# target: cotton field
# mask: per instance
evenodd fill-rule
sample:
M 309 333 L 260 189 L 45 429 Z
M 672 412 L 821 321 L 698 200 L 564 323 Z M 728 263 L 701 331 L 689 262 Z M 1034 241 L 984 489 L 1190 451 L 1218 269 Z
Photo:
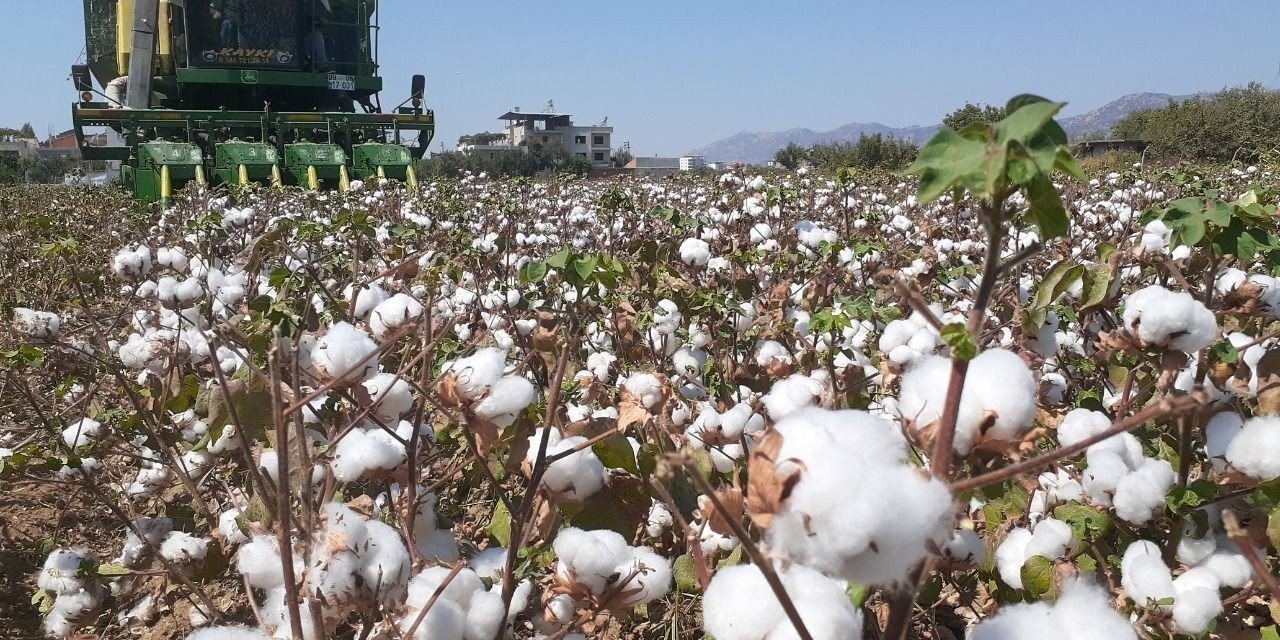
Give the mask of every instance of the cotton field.
M 907 175 L 730 172 L 702 178 L 495 180 L 483 175 L 422 185 L 416 194 L 390 183 L 354 183 L 347 194 L 273 190 L 186 192 L 165 209 L 140 210 L 101 190 L 3 191 L 8 276 L 0 448 L 5 504 L 47 503 L 85 515 L 2 541 L 14 564 L 3 592 L 20 637 L 354 638 L 460 640 L 511 638 L 971 638 L 975 640 L 1065 638 L 1276 637 L 1276 554 L 1280 536 L 1280 298 L 1276 173 L 1264 166 L 1081 168 L 1051 151 L 1033 180 L 1013 157 L 993 182 L 931 163 L 929 146 Z M 1060 198 L 1066 227 L 1057 227 L 1049 196 Z M 35 517 L 6 506 L 0 523 Z

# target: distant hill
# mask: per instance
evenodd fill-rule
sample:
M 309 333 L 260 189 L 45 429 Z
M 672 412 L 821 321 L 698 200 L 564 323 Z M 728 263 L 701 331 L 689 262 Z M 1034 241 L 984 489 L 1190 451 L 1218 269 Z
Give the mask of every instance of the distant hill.
M 772 159 L 776 151 L 792 143 L 807 146 L 821 143 L 854 142 L 862 135 L 881 134 L 920 143 L 925 142 L 939 129 L 941 125 L 898 127 L 891 127 L 877 123 L 864 123 L 852 122 L 832 130 L 820 132 L 805 127 L 775 132 L 742 132 L 691 151 L 689 155 L 701 155 L 712 161 L 731 161 L 762 164 Z M 1075 137 L 1100 132 L 1109 132 L 1112 126 L 1129 113 L 1140 110 L 1163 107 L 1170 101 L 1185 101 L 1205 94 L 1175 95 L 1159 93 L 1138 93 L 1124 96 L 1086 113 L 1059 119 L 1069 136 Z

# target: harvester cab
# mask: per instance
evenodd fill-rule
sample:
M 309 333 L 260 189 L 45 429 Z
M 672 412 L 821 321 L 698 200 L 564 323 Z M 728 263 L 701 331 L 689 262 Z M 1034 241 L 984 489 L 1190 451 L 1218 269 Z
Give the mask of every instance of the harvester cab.
M 77 141 L 84 159 L 119 162 L 123 185 L 144 201 L 164 200 L 185 184 L 267 184 L 346 189 L 351 180 L 389 178 L 417 186 L 413 163 L 423 156 L 434 134 L 434 113 L 424 108 L 425 78 L 413 76 L 409 98 L 385 112 L 379 99 L 383 86 L 378 63 L 379 12 L 375 0 L 84 0 L 87 64 L 74 66 L 71 74 L 79 97 L 72 110 Z

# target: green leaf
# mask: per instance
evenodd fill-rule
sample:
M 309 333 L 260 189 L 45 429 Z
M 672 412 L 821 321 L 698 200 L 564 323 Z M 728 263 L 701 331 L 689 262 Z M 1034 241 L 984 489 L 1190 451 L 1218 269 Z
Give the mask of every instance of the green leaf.
M 917 195 L 921 202 L 929 202 L 955 188 L 967 189 L 979 197 L 990 197 L 1003 171 L 1006 153 L 1004 146 L 970 139 L 949 128 L 943 128 L 921 149 L 915 162 L 907 169 L 908 173 L 921 176 Z
M 511 526 L 512 522 L 511 515 L 503 501 L 498 500 L 495 506 L 489 523 L 485 529 L 486 533 L 500 545 L 504 547 L 508 547 L 510 543 Z
M 977 355 L 978 345 L 963 323 L 951 323 L 944 326 L 940 332 L 944 343 L 950 348 L 953 356 L 962 360 L 971 360 Z
M 1104 537 L 1111 527 L 1111 520 L 1107 514 L 1087 505 L 1071 503 L 1058 506 L 1053 511 L 1054 517 L 1066 523 L 1071 527 L 1074 538 L 1079 541 L 1093 541 Z
M 101 576 L 112 577 L 127 575 L 133 572 L 123 566 L 112 564 L 99 564 L 96 570 L 96 573 Z
M 524 264 L 520 269 L 518 276 L 520 284 L 526 284 L 540 282 L 544 279 L 548 271 L 548 267 L 547 263 L 539 261 L 531 261 Z
M 1095 264 L 1087 267 L 1083 276 L 1083 287 L 1081 305 L 1082 310 L 1100 305 L 1107 297 L 1110 289 L 1111 279 L 1111 270 L 1108 264 Z
M 1238 362 L 1239 358 L 1238 350 L 1228 340 L 1221 340 L 1211 345 L 1209 352 L 1210 362 L 1220 362 L 1228 364 L 1234 364 Z
M 1060 198 L 1047 173 L 1037 173 L 1028 183 L 1023 184 L 1029 207 L 1025 216 L 1037 226 L 1042 241 L 1066 235 L 1069 228 L 1069 218 Z
M 1275 625 L 1270 625 L 1260 629 L 1260 640 L 1280 640 L 1280 629 Z
M 616 434 L 594 444 L 592 448 L 594 452 L 606 468 L 622 469 L 639 476 L 640 469 L 634 452 L 627 438 L 621 434 Z
M 1023 588 L 1038 599 L 1049 593 L 1052 587 L 1053 567 L 1052 561 L 1046 557 L 1037 555 L 1028 559 L 1021 569 L 1021 576 Z
M 548 258 L 546 262 L 551 268 L 562 269 L 566 268 L 571 256 L 571 251 L 566 247 L 549 258 Z
M 593 256 L 581 256 L 572 261 L 570 267 L 578 276 L 583 283 L 587 282 L 594 271 L 597 263 L 597 258 Z
M 851 582 L 846 588 L 846 593 L 851 604 L 856 608 L 860 607 L 865 600 L 870 591 L 869 587 Z
M 674 562 L 672 568 L 672 572 L 677 590 L 683 593 L 698 593 L 700 590 L 700 584 L 697 573 L 696 566 L 692 557 L 687 553 L 677 557 Z
M 1006 109 L 1008 115 L 1002 120 L 995 124 L 996 138 L 999 143 L 1005 144 L 1011 141 L 1025 143 L 1041 131 L 1065 105 L 1065 103 L 1055 103 L 1034 95 L 1024 94 L 1010 100 Z
M 1280 508 L 1276 508 L 1271 511 L 1268 516 L 1268 521 L 1266 533 L 1274 549 L 1280 549 Z
M 743 563 L 744 550 L 742 545 L 737 545 L 729 555 L 717 562 L 717 570 Z

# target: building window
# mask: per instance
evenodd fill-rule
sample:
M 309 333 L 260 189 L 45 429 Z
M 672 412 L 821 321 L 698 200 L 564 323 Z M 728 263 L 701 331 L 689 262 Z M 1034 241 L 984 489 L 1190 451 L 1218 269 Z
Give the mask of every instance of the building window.
M 584 135 L 579 135 L 575 136 L 575 144 L 586 144 L 586 136 Z
M 605 161 L 605 156 L 604 152 L 594 152 L 594 161 L 601 162 Z
M 593 135 L 593 140 L 592 145 L 602 145 L 606 144 L 605 140 L 605 136 L 600 134 L 595 134 L 597 135 Z

